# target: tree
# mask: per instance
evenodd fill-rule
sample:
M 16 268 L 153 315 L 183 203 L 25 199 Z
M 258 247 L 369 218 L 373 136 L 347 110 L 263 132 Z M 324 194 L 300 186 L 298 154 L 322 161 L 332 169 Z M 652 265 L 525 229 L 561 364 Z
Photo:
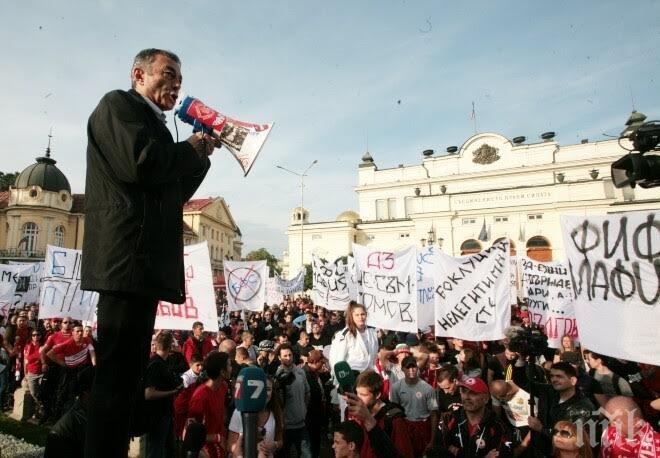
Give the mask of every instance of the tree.
M 9 173 L 5 173 L 0 171 L 0 191 L 8 191 L 10 186 L 13 186 L 17 177 L 19 174 L 19 172 Z
M 305 264 L 304 266 L 305 270 L 304 285 L 304 291 L 308 291 L 312 289 L 313 287 L 313 268 L 311 264 Z
M 269 275 L 274 273 L 281 274 L 281 268 L 278 264 L 279 260 L 275 256 L 271 254 L 264 248 L 260 248 L 260 249 L 252 251 L 246 255 L 244 259 L 248 261 L 265 260 L 269 269 Z

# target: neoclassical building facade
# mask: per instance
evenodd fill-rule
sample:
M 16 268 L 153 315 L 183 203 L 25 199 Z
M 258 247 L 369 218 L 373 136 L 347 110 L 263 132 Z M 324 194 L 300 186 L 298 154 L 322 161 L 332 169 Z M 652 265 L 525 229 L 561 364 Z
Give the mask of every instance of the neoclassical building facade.
M 526 143 L 523 136 L 510 140 L 496 133 L 479 133 L 468 139 L 459 147 L 450 147 L 445 155 L 436 155 L 432 149 L 423 152 L 420 164 L 398 166 L 393 168 L 379 168 L 369 152 L 364 155 L 357 171 L 358 212 L 344 212 L 331 222 L 309 222 L 308 210 L 296 208 L 286 232 L 288 239 L 288 250 L 284 254 L 283 265 L 286 274 L 297 271 L 302 262 L 309 264 L 313 253 L 330 260 L 350 253 L 352 242 L 384 249 L 399 249 L 412 245 L 434 244 L 453 256 L 478 252 L 502 237 L 511 240 L 512 251 L 545 261 L 564 259 L 560 216 L 616 213 L 660 208 L 660 188 L 617 189 L 613 185 L 610 174 L 610 164 L 627 152 L 614 140 L 591 142 L 585 140 L 578 144 L 560 146 L 554 139 L 554 133 L 546 133 L 542 142 Z
M 0 264 L 11 261 L 26 262 L 44 261 L 47 245 L 81 249 L 84 233 L 84 194 L 72 194 L 68 179 L 57 166 L 49 147 L 44 155 L 23 170 L 8 191 L 0 192 L 0 229 L 0 260 Z M 215 276 L 222 276 L 224 259 L 241 260 L 242 234 L 222 196 L 201 199 L 192 199 L 184 205 L 184 232 L 183 237 L 185 245 L 208 241 L 212 268 Z

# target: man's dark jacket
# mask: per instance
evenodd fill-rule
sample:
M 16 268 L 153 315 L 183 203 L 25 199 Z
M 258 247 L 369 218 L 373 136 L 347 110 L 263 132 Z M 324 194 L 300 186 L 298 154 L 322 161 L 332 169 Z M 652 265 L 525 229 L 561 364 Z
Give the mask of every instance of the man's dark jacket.
M 185 298 L 183 266 L 182 215 L 183 205 L 194 193 L 200 184 L 210 164 L 207 158 L 201 158 L 187 141 L 175 143 L 169 131 L 142 96 L 133 90 L 127 91 L 116 90 L 105 95 L 89 118 L 88 129 L 87 167 L 85 205 L 85 228 L 82 264 L 82 289 L 103 292 L 118 292 L 133 293 L 181 304 Z

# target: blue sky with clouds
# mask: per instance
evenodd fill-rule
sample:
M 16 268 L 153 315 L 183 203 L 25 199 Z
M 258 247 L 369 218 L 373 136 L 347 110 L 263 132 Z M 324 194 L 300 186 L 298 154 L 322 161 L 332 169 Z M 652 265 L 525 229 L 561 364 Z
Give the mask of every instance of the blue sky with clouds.
M 158 47 L 174 50 L 183 59 L 184 91 L 227 114 L 248 121 L 277 123 L 247 179 L 225 149 L 213 155 L 213 166 L 196 196 L 224 196 L 243 233 L 246 251 L 264 246 L 279 257 L 286 246 L 285 230 L 292 210 L 299 202 L 298 179 L 274 167 L 278 164 L 300 172 L 317 158 L 306 185 L 305 202 L 313 221 L 330 221 L 343 210 L 358 208 L 354 191 L 358 163 L 367 146 L 380 168 L 419 163 L 424 148 L 442 152 L 447 146 L 463 144 L 474 132 L 470 114 L 475 101 L 479 131 L 496 131 L 510 138 L 521 134 L 534 142 L 543 131 L 554 130 L 561 145 L 618 133 L 634 105 L 651 118 L 660 118 L 660 1 L 644 0 L 632 3 L 616 1 L 553 2 L 537 1 L 281 1 L 61 1 L 4 2 L 0 9 L 0 41 L 4 44 L 0 82 L 4 92 L 0 104 L 0 171 L 20 171 L 44 151 L 50 126 L 54 128 L 53 155 L 71 183 L 73 192 L 84 192 L 86 120 L 102 95 L 113 88 L 128 88 L 131 59 L 141 48 Z M 190 134 L 189 126 L 178 124 L 181 140 Z

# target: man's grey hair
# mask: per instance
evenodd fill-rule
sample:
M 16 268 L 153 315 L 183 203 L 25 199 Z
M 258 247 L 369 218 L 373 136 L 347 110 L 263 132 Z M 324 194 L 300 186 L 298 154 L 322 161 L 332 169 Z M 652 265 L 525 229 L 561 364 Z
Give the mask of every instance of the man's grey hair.
M 149 72 L 152 64 L 158 55 L 163 55 L 180 65 L 181 65 L 181 61 L 177 55 L 171 51 L 154 48 L 148 48 L 140 51 L 135 57 L 133 62 L 132 69 L 137 67 Z M 135 82 L 133 79 L 131 69 L 131 77 L 132 87 L 135 88 Z

